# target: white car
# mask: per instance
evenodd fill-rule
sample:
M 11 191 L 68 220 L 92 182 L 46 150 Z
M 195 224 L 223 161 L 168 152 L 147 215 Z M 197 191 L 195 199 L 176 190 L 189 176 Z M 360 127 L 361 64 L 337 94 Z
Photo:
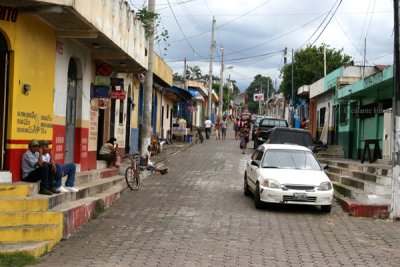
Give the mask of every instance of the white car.
M 244 195 L 254 194 L 254 202 L 256 208 L 261 208 L 264 203 L 272 203 L 295 204 L 321 206 L 321 211 L 326 212 L 330 212 L 333 198 L 333 187 L 330 180 L 319 163 L 315 158 L 311 150 L 305 147 L 296 145 L 276 144 L 263 144 L 253 153 L 250 159 L 246 164 L 246 168 L 244 176 Z

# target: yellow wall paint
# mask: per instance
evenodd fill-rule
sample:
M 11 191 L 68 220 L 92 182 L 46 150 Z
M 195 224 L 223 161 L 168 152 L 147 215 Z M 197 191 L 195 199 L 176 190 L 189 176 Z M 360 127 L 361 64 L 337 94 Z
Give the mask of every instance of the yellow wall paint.
M 140 87 L 140 82 L 138 79 L 134 79 L 133 88 L 132 88 L 134 96 L 133 99 L 133 101 L 135 105 L 132 111 L 131 118 L 131 128 L 135 128 L 137 129 L 139 127 L 138 122 L 139 101 Z
M 50 140 L 52 136 L 53 110 L 54 99 L 53 94 L 55 71 L 55 42 L 56 40 L 54 30 L 35 17 L 30 15 L 20 14 L 14 26 L 7 25 L 8 22 L 0 21 L 0 27 L 5 35 L 10 41 L 12 51 L 11 56 L 9 80 L 10 78 L 9 96 L 8 133 L 8 139 L 17 140 L 24 140 L 33 138 Z M 23 95 L 23 84 L 30 84 L 31 90 L 28 95 Z

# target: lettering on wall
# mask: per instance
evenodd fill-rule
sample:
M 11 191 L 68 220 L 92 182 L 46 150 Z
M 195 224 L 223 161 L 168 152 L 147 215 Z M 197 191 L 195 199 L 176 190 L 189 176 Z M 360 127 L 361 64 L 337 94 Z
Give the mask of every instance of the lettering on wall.
M 98 112 L 96 111 L 91 110 L 90 113 L 89 131 L 88 144 L 88 150 L 91 151 L 96 151 L 97 149 L 97 143 L 98 125 Z
M 64 149 L 63 145 L 65 141 L 64 137 L 59 136 L 58 138 L 57 136 L 55 141 L 57 145 L 55 147 L 55 160 L 63 160 L 64 156 Z
M 53 125 L 52 122 L 53 120 L 52 115 L 42 115 L 34 112 L 30 112 L 18 111 L 17 114 L 17 131 L 18 133 L 41 134 L 46 134 L 49 129 L 52 129 Z
M 1 6 L 0 4 L 0 20 L 7 21 L 16 22 L 18 14 L 18 12 L 17 8 L 10 7 L 6 6 Z

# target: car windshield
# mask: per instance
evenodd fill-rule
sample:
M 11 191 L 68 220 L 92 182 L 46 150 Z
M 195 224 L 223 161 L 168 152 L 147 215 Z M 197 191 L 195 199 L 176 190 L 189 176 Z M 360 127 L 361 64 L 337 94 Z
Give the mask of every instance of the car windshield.
M 285 120 L 268 119 L 263 119 L 260 123 L 261 126 L 272 126 L 277 127 L 275 126 L 282 127 L 287 127 L 287 124 Z
M 272 149 L 266 151 L 266 153 L 261 164 L 262 168 L 273 168 L 290 169 L 311 170 L 315 170 L 319 171 L 321 170 L 320 166 L 311 152 L 307 151 L 283 150 L 270 150 Z
M 307 132 L 290 131 L 286 130 L 281 130 L 276 134 L 274 136 L 274 140 L 271 141 L 275 144 L 295 144 L 303 146 L 312 146 L 312 143 L 310 138 L 310 134 Z

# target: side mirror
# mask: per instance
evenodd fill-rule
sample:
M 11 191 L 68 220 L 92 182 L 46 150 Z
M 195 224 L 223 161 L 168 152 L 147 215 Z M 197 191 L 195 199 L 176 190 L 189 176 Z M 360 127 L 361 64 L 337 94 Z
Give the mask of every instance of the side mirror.
M 257 161 L 253 160 L 251 161 L 251 165 L 259 167 L 259 163 Z
M 329 169 L 329 165 L 327 164 L 321 164 L 321 167 L 324 169 L 322 170 L 326 170 Z

